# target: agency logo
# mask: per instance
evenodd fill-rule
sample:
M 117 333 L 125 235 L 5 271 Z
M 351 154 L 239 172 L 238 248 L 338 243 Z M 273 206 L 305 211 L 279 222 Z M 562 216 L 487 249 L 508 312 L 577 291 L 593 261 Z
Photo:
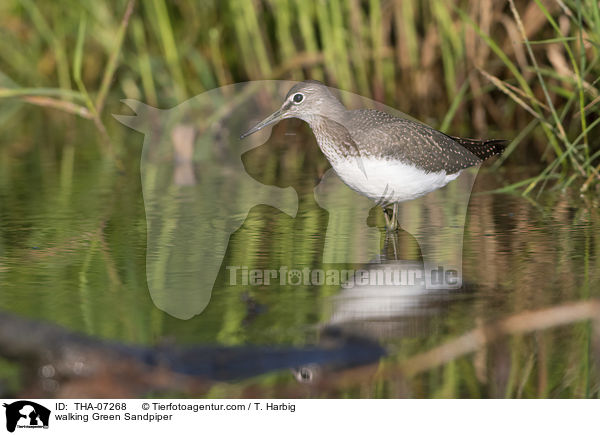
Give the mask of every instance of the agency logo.
M 43 406 L 31 401 L 23 400 L 3 405 L 6 409 L 6 428 L 10 433 L 14 432 L 16 428 L 35 429 L 43 428 L 46 429 L 48 428 L 51 411 Z

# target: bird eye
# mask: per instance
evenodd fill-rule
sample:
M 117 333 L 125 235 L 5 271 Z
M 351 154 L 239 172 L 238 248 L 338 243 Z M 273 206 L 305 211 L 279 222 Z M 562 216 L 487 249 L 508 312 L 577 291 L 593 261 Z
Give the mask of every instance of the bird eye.
M 302 102 L 304 97 L 303 94 L 299 93 L 298 93 L 293 96 L 293 101 L 298 104 Z

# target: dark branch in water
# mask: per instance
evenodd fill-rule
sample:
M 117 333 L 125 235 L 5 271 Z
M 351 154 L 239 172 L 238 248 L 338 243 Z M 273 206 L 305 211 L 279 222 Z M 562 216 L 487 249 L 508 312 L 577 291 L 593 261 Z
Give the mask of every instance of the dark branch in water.
M 153 391 L 167 390 L 190 394 L 200 394 L 206 390 L 212 381 L 241 379 L 273 371 L 313 364 L 338 369 L 375 362 L 385 354 L 380 346 L 363 339 L 330 334 L 331 346 L 302 348 L 245 346 L 235 347 L 209 346 L 183 347 L 174 345 L 151 348 L 107 342 L 66 331 L 59 327 L 21 318 L 16 315 L 0 312 L 0 356 L 12 360 L 18 361 L 25 370 L 24 394 L 32 396 L 84 397 L 135 397 Z

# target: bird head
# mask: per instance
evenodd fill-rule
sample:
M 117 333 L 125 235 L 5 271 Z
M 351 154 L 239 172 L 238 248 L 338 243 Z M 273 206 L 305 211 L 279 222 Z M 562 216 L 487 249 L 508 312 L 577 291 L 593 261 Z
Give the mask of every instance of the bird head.
M 316 117 L 321 116 L 329 117 L 345 111 L 344 107 L 336 97 L 330 92 L 329 88 L 320 82 L 311 80 L 298 83 L 292 87 L 286 96 L 280 108 L 246 132 L 240 136 L 242 139 L 270 125 L 275 124 L 284 119 L 291 118 L 298 118 L 309 123 Z

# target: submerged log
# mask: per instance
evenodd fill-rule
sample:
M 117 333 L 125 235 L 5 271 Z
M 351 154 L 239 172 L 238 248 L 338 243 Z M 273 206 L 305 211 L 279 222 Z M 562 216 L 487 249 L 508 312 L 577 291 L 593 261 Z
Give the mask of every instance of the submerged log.
M 187 347 L 172 345 L 149 348 L 106 341 L 68 331 L 60 327 L 22 318 L 16 315 L 0 311 L 0 356 L 18 362 L 22 370 L 22 394 L 28 397 L 138 397 L 143 394 L 165 392 L 180 394 L 203 394 L 213 382 L 242 379 L 274 371 L 314 364 L 324 367 L 338 369 L 373 363 L 385 354 L 379 345 L 365 339 L 345 336 L 333 330 L 324 334 L 327 345 L 302 348 L 246 346 L 235 347 L 213 346 L 201 346 Z

